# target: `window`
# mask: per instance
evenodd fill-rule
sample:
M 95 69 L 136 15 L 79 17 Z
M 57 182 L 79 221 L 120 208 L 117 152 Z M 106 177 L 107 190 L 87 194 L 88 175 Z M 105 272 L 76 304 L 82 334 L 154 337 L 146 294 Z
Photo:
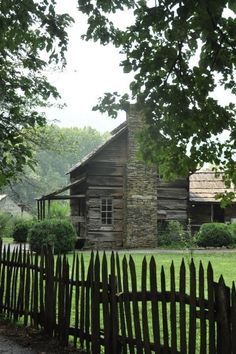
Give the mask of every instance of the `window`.
M 101 223 L 104 225 L 112 225 L 113 221 L 113 206 L 112 199 L 110 198 L 102 198 L 101 201 Z

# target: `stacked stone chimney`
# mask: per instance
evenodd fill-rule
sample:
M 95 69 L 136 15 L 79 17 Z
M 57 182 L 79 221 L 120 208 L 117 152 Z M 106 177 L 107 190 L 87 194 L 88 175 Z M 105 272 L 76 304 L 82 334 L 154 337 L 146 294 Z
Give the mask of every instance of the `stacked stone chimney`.
M 128 161 L 126 167 L 126 183 L 125 187 L 126 199 L 126 208 L 125 212 L 126 222 L 126 234 L 125 236 L 126 242 L 125 246 L 129 248 L 136 248 L 155 247 L 157 242 L 157 168 L 146 164 L 138 158 L 139 145 L 137 137 L 139 132 L 144 125 L 143 115 L 135 111 L 135 106 L 131 106 L 129 111 L 127 114 L 128 136 Z

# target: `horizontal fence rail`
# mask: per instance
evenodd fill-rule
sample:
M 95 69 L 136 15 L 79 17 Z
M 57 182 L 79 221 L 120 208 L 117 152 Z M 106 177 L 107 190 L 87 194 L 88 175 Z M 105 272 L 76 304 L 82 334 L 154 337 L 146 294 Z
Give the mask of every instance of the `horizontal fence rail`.
M 138 269 L 133 258 L 112 253 L 103 255 L 91 253 L 88 263 L 81 254 L 75 254 L 70 264 L 66 256 L 54 256 L 50 250 L 43 251 L 41 255 L 37 255 L 23 249 L 16 249 L 11 253 L 9 248 L 3 247 L 0 252 L 0 313 L 7 318 L 43 329 L 47 334 L 58 338 L 63 345 L 73 342 L 74 346 L 82 348 L 89 353 L 163 353 L 179 353 L 183 354 L 206 353 L 236 353 L 236 293 L 234 283 L 231 289 L 225 285 L 222 276 L 218 282 L 214 281 L 213 270 L 210 263 L 205 271 L 201 262 L 197 269 L 193 261 L 187 266 L 183 260 L 177 272 L 172 262 L 167 274 L 163 266 L 159 271 L 154 257 L 143 258 L 141 269 Z

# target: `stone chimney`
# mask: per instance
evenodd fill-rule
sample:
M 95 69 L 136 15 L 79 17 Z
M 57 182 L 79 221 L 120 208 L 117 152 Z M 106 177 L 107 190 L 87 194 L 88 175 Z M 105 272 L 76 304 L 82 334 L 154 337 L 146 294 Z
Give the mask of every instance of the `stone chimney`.
M 126 223 L 126 234 L 125 236 L 126 242 L 125 246 L 129 248 L 138 248 L 155 247 L 157 243 L 157 170 L 156 166 L 147 165 L 142 160 L 138 159 L 139 144 L 138 143 L 138 134 L 144 125 L 144 117 L 142 113 L 136 111 L 134 105 L 132 105 L 127 113 L 128 137 L 128 160 L 126 166 L 126 183 L 125 187 L 126 201 L 125 211 Z

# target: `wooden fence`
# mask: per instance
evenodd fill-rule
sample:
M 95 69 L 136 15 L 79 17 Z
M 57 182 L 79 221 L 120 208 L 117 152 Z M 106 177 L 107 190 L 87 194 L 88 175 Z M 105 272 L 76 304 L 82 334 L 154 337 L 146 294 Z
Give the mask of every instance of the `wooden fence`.
M 17 250 L 12 253 L 4 248 L 0 251 L 0 313 L 6 317 L 15 321 L 20 320 L 25 324 L 43 328 L 48 335 L 57 337 L 66 346 L 70 340 L 75 346 L 83 348 L 89 353 L 170 353 L 225 353 L 236 353 L 236 294 L 234 284 L 232 289 L 225 286 L 222 276 L 218 283 L 214 282 L 212 266 L 209 264 L 206 272 L 201 263 L 197 270 L 193 261 L 188 267 L 182 262 L 178 274 L 172 263 L 168 277 L 162 267 L 159 275 L 155 258 L 143 259 L 141 269 L 138 270 L 132 257 L 122 259 L 118 254 L 102 255 L 92 253 L 87 264 L 82 255 L 74 255 L 70 265 L 66 256 L 54 258 L 50 250 L 39 256 L 23 250 Z

